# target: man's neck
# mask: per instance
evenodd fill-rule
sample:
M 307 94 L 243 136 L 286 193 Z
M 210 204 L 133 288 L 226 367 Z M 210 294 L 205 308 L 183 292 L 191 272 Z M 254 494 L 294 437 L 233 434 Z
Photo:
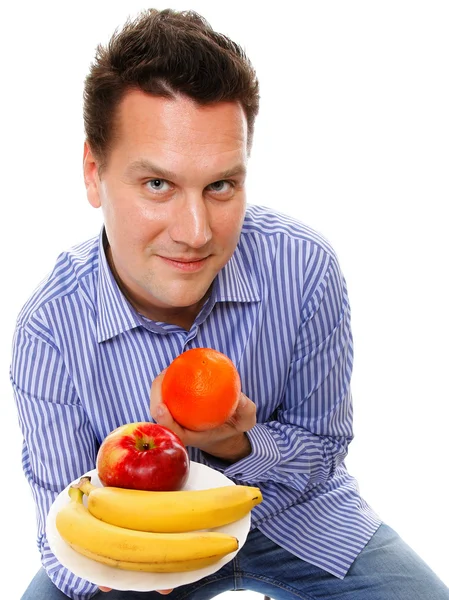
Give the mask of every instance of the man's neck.
M 104 242 L 105 255 L 113 276 L 120 290 L 130 304 L 140 314 L 153 321 L 176 325 L 188 331 L 189 331 L 201 309 L 209 297 L 212 287 L 211 286 L 205 296 L 195 305 L 185 307 L 161 308 L 151 305 L 129 293 L 127 288 L 120 278 L 115 267 L 110 246 L 105 235 Z

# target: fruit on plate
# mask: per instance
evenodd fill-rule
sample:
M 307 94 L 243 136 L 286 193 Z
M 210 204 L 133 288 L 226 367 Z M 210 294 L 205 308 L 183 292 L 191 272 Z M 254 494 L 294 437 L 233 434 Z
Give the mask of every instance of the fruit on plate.
M 182 532 L 219 527 L 236 521 L 242 518 L 263 500 L 259 488 L 241 485 L 231 485 L 200 490 L 186 490 L 170 492 L 156 492 L 108 487 L 97 487 L 92 484 L 89 476 L 84 476 L 76 485 L 88 496 L 87 505 L 89 512 L 97 518 L 108 523 L 134 530 L 157 532 Z
M 236 409 L 241 391 L 241 383 L 239 374 L 234 364 L 226 355 L 212 348 L 194 348 L 184 352 L 174 359 L 165 372 L 161 387 L 161 397 L 174 419 L 185 428 L 196 431 L 203 431 L 215 428 L 225 423 Z
M 120 426 L 107 435 L 100 446 L 97 456 L 97 474 L 103 486 L 113 486 L 122 488 L 159 491 L 168 491 L 181 489 L 185 484 L 188 478 L 190 462 L 186 448 L 178 436 L 164 426 L 149 422 L 137 422 Z
M 75 551 L 97 561 L 120 569 L 153 572 L 177 572 L 195 570 L 212 564 L 228 554 L 238 549 L 238 540 L 234 537 L 220 532 L 154 533 L 131 530 L 106 523 L 93 516 L 84 505 L 82 490 L 72 485 L 69 490 L 70 502 L 62 507 L 56 515 L 56 527 L 60 535 Z

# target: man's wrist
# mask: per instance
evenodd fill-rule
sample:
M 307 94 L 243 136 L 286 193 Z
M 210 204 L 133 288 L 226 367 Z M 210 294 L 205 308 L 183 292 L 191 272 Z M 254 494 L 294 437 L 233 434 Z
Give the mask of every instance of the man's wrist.
M 225 462 L 232 464 L 248 456 L 252 450 L 250 441 L 245 432 L 224 440 L 210 445 L 202 450 L 208 454 Z

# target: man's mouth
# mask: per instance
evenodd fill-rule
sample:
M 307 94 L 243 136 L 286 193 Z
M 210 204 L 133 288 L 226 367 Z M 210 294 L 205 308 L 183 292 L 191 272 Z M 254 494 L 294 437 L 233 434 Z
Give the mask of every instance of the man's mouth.
M 174 257 L 173 258 L 169 257 L 159 256 L 165 263 L 174 268 L 186 272 L 195 272 L 201 270 L 206 263 L 208 258 L 208 256 L 200 258 L 196 258 Z

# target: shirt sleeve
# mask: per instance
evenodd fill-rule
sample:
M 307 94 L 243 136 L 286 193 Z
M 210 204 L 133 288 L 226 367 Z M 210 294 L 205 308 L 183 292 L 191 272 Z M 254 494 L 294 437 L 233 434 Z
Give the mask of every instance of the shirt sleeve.
M 72 600 L 86 600 L 94 595 L 98 590 L 97 586 L 77 577 L 61 565 L 50 550 L 45 533 L 46 517 L 51 505 L 59 493 L 73 480 L 95 467 L 97 444 L 95 436 L 56 346 L 47 340 L 18 326 L 14 338 L 12 360 L 10 373 L 23 439 L 22 465 L 36 504 L 37 524 L 37 543 L 41 556 L 42 564 L 53 583 Z
M 352 404 L 350 387 L 353 353 L 350 323 L 350 310 L 345 283 L 336 260 L 331 259 L 325 272 L 302 309 L 301 321 L 293 354 L 283 401 L 278 407 L 274 420 L 264 423 L 258 423 L 247 433 L 253 450 L 249 456 L 224 469 L 225 474 L 255 485 L 265 482 L 284 485 L 297 491 L 302 492 L 331 478 L 347 453 L 348 445 L 352 439 Z

